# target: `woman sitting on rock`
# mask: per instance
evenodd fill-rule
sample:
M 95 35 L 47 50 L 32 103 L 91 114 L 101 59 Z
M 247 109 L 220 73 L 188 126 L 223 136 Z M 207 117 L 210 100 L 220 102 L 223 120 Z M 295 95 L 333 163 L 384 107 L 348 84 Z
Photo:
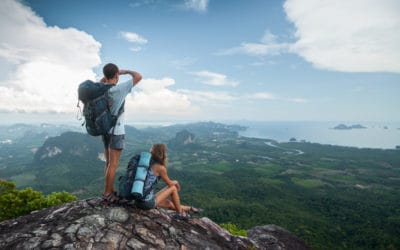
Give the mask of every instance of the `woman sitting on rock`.
M 136 206 L 141 209 L 152 209 L 158 207 L 166 208 L 178 211 L 174 218 L 181 220 L 188 220 L 190 217 L 189 213 L 199 213 L 201 209 L 196 208 L 189 206 L 181 205 L 179 196 L 180 186 L 178 181 L 170 179 L 167 173 L 167 149 L 165 144 L 154 144 L 150 151 L 152 158 L 152 164 L 148 173 L 147 180 L 145 184 L 145 190 L 152 189 L 142 200 L 136 201 Z M 157 183 L 160 178 L 168 185 L 154 195 L 154 189 Z

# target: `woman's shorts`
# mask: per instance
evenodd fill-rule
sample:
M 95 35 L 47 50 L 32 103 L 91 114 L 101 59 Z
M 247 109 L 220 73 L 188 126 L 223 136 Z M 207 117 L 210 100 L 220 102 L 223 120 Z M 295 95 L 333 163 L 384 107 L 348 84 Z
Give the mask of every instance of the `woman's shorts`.
M 154 196 L 153 198 L 147 201 L 135 201 L 135 203 L 136 207 L 144 210 L 148 210 L 156 208 L 156 200 Z

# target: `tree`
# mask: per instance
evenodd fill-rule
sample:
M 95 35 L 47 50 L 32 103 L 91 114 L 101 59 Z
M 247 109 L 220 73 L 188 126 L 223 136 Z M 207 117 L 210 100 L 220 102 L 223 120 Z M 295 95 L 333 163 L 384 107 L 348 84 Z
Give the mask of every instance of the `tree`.
M 26 188 L 21 190 L 17 190 L 15 184 L 11 182 L 4 180 L 0 180 L 0 221 L 18 217 L 22 215 L 28 214 L 32 211 L 38 210 L 52 206 L 58 205 L 66 203 L 77 200 L 77 197 L 67 192 L 54 192 L 49 195 L 45 196 L 40 192 L 34 190 L 31 188 Z
M 226 229 L 233 235 L 243 236 L 247 237 L 247 231 L 243 229 L 239 229 L 236 224 L 235 224 L 228 222 L 229 223 L 224 223 L 219 225 Z

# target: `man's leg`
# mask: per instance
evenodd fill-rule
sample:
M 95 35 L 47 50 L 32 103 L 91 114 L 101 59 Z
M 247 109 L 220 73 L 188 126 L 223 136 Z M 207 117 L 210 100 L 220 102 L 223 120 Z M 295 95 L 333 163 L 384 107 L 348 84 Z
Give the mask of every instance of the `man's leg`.
M 107 179 L 107 173 L 110 166 L 110 151 L 109 146 L 110 148 L 110 143 L 111 135 L 104 135 L 103 134 L 102 139 L 104 146 L 104 152 L 105 162 L 104 171 L 105 183 L 105 187 L 104 194 L 106 193 Z
M 117 170 L 120 157 L 122 150 L 120 149 L 109 149 L 109 164 L 107 168 L 106 167 L 105 180 L 106 182 L 104 194 L 106 196 L 114 192 L 114 182 L 116 171 Z
M 105 166 L 104 169 L 104 176 L 106 176 L 107 169 L 109 166 L 109 151 L 111 136 L 111 135 L 106 134 L 108 135 L 102 135 L 102 139 L 104 147 Z
M 105 176 L 106 176 L 107 170 L 109 167 L 110 159 L 110 155 L 109 157 L 110 152 L 109 148 L 105 148 L 104 152 L 105 160 L 104 175 Z
M 108 164 L 105 170 L 105 186 L 104 195 L 107 196 L 114 192 L 114 185 L 115 175 L 118 167 L 119 161 L 122 151 L 125 146 L 125 139 L 124 135 L 110 135 L 109 145 L 108 150 Z

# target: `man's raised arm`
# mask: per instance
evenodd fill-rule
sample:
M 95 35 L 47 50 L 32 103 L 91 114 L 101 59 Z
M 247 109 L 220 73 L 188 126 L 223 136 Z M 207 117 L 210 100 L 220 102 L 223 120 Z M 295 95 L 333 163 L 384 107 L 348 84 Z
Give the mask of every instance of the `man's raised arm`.
M 129 74 L 131 75 L 133 79 L 132 78 L 133 86 L 134 86 L 142 79 L 142 75 L 139 73 L 135 71 L 131 70 L 120 70 L 119 73 L 121 75 L 125 74 Z

